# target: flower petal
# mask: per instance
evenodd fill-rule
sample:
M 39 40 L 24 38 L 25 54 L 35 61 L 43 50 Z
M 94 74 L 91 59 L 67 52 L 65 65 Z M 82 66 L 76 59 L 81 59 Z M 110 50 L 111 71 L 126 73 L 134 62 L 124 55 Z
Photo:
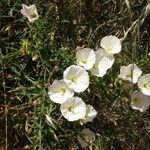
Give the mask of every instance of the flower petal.
M 67 82 L 65 82 L 62 80 L 58 81 L 60 80 L 54 80 L 53 84 L 50 86 L 48 93 L 50 98 L 53 102 L 58 103 L 60 104 L 64 102 L 69 98 L 73 97 L 74 93 L 72 89 L 70 89 L 66 83 Z
M 150 104 L 150 97 L 145 95 L 140 92 L 135 92 L 137 93 L 133 93 L 131 96 L 131 101 L 132 99 L 131 106 L 134 110 L 135 109 L 140 110 L 138 111 L 143 112 L 147 110 Z
M 115 36 L 109 35 L 110 36 L 106 36 L 103 38 L 102 39 L 100 43 L 101 47 L 107 51 L 108 53 L 115 54 L 119 53 L 121 50 L 121 44 L 120 39 Z
M 77 139 L 80 144 L 82 148 L 86 148 L 88 145 L 92 144 L 95 140 L 95 133 L 87 128 L 86 128 L 82 130 L 80 134 L 80 135 L 77 136 Z
M 92 68 L 94 63 L 95 63 L 95 54 L 93 50 L 89 48 L 84 48 L 82 49 L 77 51 L 76 56 L 77 65 L 83 66 L 86 70 L 88 70 Z
M 85 114 L 84 118 L 81 119 L 81 122 L 85 123 L 90 122 L 92 122 L 95 117 L 96 117 L 97 113 L 97 111 L 93 108 L 94 107 L 90 105 L 86 105 L 86 116 Z
M 78 97 L 75 97 L 67 99 L 68 100 L 61 104 L 61 108 L 60 106 L 62 116 L 68 120 L 69 121 L 75 121 L 80 119 L 84 117 L 82 116 L 85 116 L 86 112 L 86 106 L 82 99 Z
M 87 89 L 87 88 L 89 85 L 89 76 L 85 69 L 79 66 L 73 65 L 69 67 L 64 71 L 63 76 L 64 81 L 68 84 L 68 86 L 74 90 L 76 92 L 82 92 Z
M 137 66 L 136 64 L 130 64 L 127 66 L 122 66 L 120 69 L 120 74 L 117 76 L 123 80 L 126 80 L 131 82 L 135 84 L 136 82 L 137 84 L 138 79 L 141 75 L 142 74 L 142 70 L 138 67 Z
M 141 76 L 138 81 L 138 86 L 141 90 L 142 93 L 146 95 L 150 96 L 150 74 L 146 74 L 142 76 Z
M 102 49 L 99 49 L 99 50 L 95 52 L 96 57 L 96 61 L 92 69 L 90 70 L 92 74 L 97 76 L 99 77 L 103 77 L 106 73 L 109 68 L 111 68 L 114 62 L 114 56 L 111 54 Z

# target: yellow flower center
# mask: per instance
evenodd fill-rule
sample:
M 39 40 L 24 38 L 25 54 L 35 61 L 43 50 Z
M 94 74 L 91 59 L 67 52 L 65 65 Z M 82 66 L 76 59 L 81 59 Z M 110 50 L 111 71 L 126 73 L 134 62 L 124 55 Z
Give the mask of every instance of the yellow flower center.
M 69 79 L 74 83 L 78 82 L 77 81 L 77 77 L 74 76 Z
M 133 101 L 134 104 L 138 106 L 139 105 L 141 105 L 143 100 L 139 98 L 135 98 Z
M 128 78 L 131 78 L 132 76 L 131 72 L 127 72 L 125 76 Z
M 112 51 L 112 47 L 108 47 L 108 51 Z
M 86 64 L 87 62 L 85 58 L 84 60 L 83 58 L 82 63 Z
M 89 142 L 89 136 L 86 134 L 85 133 L 81 133 L 81 137 L 85 142 Z
M 145 82 L 144 87 L 148 89 L 149 87 L 150 89 L 150 84 L 146 83 Z
M 62 88 L 58 91 L 61 91 L 59 92 L 63 94 L 62 95 L 66 92 L 66 88 Z
M 31 11 L 27 14 L 32 18 L 36 18 L 37 16 L 37 14 L 35 12 Z
M 129 74 L 127 74 L 126 77 L 129 78 L 132 76 Z
M 97 64 L 94 64 L 93 67 L 95 70 L 97 68 Z
M 68 106 L 67 110 L 70 112 L 73 112 L 73 106 Z
M 139 99 L 138 98 L 134 98 L 133 101 L 133 102 L 137 104 L 139 101 Z

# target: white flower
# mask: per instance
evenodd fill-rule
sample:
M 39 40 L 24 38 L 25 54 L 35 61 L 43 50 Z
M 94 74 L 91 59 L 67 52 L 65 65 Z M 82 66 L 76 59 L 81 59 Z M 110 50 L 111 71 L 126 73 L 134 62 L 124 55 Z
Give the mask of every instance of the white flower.
M 99 77 L 103 77 L 106 73 L 109 68 L 111 68 L 114 62 L 114 58 L 113 54 L 111 54 L 106 51 L 102 49 L 97 50 L 99 51 L 95 51 L 96 58 L 95 65 L 94 63 L 92 70 L 91 68 L 91 72 L 94 76 L 95 75 Z
M 76 92 L 83 92 L 89 85 L 89 76 L 85 69 L 79 66 L 73 65 L 69 67 L 64 71 L 63 76 L 64 80 L 68 85 L 71 88 Z
M 37 12 L 37 9 L 35 5 L 25 6 L 27 5 L 22 4 L 22 8 L 24 8 L 20 10 L 22 11 L 20 11 L 23 16 L 27 18 L 28 18 L 29 22 L 33 23 L 35 20 L 38 20 L 39 16 Z
M 150 96 L 150 74 L 146 74 L 142 76 L 141 76 L 138 81 L 138 86 L 141 90 L 142 93 L 146 95 Z
M 73 97 L 73 98 L 66 99 L 68 100 L 61 104 L 61 108 L 60 106 L 62 116 L 63 116 L 69 121 L 75 121 L 80 119 L 84 117 L 86 113 L 86 105 L 81 98 L 77 97 Z
M 72 89 L 70 89 L 66 83 L 62 80 L 58 81 L 60 80 L 54 80 L 54 81 L 50 87 L 48 93 L 50 98 L 53 102 L 58 103 L 60 104 L 64 102 L 69 98 L 73 97 L 74 93 Z
M 147 110 L 150 104 L 150 96 L 147 96 L 140 92 L 136 92 L 138 93 L 133 93 L 131 96 L 131 101 L 132 99 L 131 106 L 134 110 L 135 109 L 140 110 L 138 111 L 143 112 Z
M 76 59 L 77 65 L 83 66 L 86 70 L 88 70 L 92 68 L 94 63 L 95 63 L 95 55 L 94 50 L 93 50 L 89 48 L 84 48 L 82 49 L 77 51 L 76 55 Z
M 94 107 L 90 105 L 86 105 L 86 116 L 85 114 L 84 118 L 82 118 L 81 122 L 85 123 L 90 122 L 92 122 L 95 117 L 96 117 L 97 113 L 97 111 L 93 108 Z
M 122 66 L 120 69 L 120 75 L 119 73 L 118 77 L 124 80 L 127 80 L 133 83 L 137 83 L 138 79 L 141 75 L 142 73 L 142 71 L 139 67 L 138 68 L 136 64 L 130 64 L 127 66 Z
M 106 36 L 103 38 L 102 39 L 100 43 L 101 47 L 106 50 L 106 51 L 110 53 L 115 54 L 119 53 L 121 50 L 121 44 L 120 39 L 115 36 L 109 35 L 111 36 Z
M 80 144 L 82 148 L 85 148 L 95 141 L 95 133 L 90 130 L 87 128 L 85 128 L 85 129 L 81 131 L 80 135 L 77 136 L 77 139 Z

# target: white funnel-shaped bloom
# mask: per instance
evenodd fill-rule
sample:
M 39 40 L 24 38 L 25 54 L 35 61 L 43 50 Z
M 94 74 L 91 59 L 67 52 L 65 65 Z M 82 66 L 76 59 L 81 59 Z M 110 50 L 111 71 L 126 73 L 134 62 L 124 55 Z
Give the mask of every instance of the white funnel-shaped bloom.
M 138 81 L 138 86 L 143 94 L 150 96 L 150 74 L 146 74 L 142 76 L 141 76 Z
M 96 59 L 95 64 L 94 64 L 92 69 L 90 70 L 92 74 L 98 76 L 98 77 L 102 77 L 106 74 L 107 70 L 111 68 L 114 62 L 114 58 L 113 54 L 108 53 L 108 52 L 103 49 L 98 49 L 100 50 L 95 51 Z
M 63 76 L 64 81 L 68 84 L 68 86 L 74 90 L 76 92 L 82 92 L 88 88 L 89 84 L 89 76 L 85 69 L 82 67 L 74 65 L 73 65 L 69 67 L 64 71 Z
M 35 20 L 38 20 L 39 16 L 37 12 L 37 9 L 35 5 L 25 6 L 27 5 L 22 4 L 22 9 L 20 11 L 23 16 L 27 18 L 28 18 L 29 22 L 33 23 Z
M 86 105 L 81 98 L 77 97 L 73 97 L 73 98 L 66 99 L 68 100 L 61 104 L 61 108 L 60 106 L 62 116 L 68 120 L 69 121 L 75 121 L 80 119 L 84 117 L 86 113 Z
M 143 112 L 147 110 L 150 104 L 150 96 L 147 96 L 140 92 L 136 92 L 138 93 L 133 93 L 131 96 L 131 101 L 132 99 L 131 106 L 132 108 L 141 111 L 139 112 Z
M 82 148 L 85 148 L 90 145 L 95 141 L 95 133 L 87 128 L 86 128 L 81 131 L 81 132 L 77 137 L 77 139 L 80 144 Z
M 94 107 L 90 105 L 86 105 L 86 116 L 85 114 L 84 118 L 81 119 L 81 122 L 85 123 L 90 122 L 92 122 L 95 117 L 96 117 L 97 113 L 97 111 L 93 108 Z
M 66 83 L 67 82 L 65 82 L 62 80 L 54 80 L 54 81 L 50 87 L 48 93 L 50 98 L 53 102 L 58 103 L 60 104 L 64 102 L 69 98 L 73 97 L 74 93 L 72 89 L 70 89 Z
M 92 68 L 94 63 L 95 63 L 95 55 L 94 50 L 93 50 L 89 48 L 84 48 L 82 49 L 77 51 L 76 55 L 76 59 L 77 65 L 79 65 L 83 67 L 87 70 L 91 69 Z
M 100 43 L 101 47 L 107 51 L 108 53 L 115 54 L 119 53 L 121 50 L 121 43 L 120 39 L 115 36 L 109 35 L 110 36 L 106 36 L 103 38 L 102 39 Z
M 120 69 L 120 74 L 117 76 L 123 80 L 125 80 L 129 81 L 133 83 L 137 83 L 138 79 L 141 75 L 142 74 L 142 70 L 138 67 L 137 66 L 136 64 L 130 64 L 127 66 L 122 66 Z

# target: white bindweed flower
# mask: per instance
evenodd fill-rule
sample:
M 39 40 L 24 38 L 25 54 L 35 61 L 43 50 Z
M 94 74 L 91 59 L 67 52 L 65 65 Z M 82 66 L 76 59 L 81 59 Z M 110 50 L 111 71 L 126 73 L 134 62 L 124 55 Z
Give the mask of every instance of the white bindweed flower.
M 150 104 L 150 96 L 147 96 L 140 92 L 136 92 L 138 93 L 133 93 L 131 96 L 131 101 L 132 99 L 131 106 L 132 108 L 141 111 L 139 112 L 143 112 L 147 110 Z
M 60 106 L 62 116 L 64 116 L 64 118 L 65 118 L 69 121 L 75 121 L 80 119 L 84 117 L 86 113 L 86 105 L 81 98 L 77 97 L 73 97 L 73 98 L 66 99 L 68 100 L 61 104 L 61 108 Z
M 120 78 L 124 80 L 125 80 L 129 81 L 133 83 L 137 83 L 138 79 L 141 75 L 142 74 L 142 70 L 138 67 L 137 66 L 136 64 L 130 64 L 127 66 L 122 66 L 120 69 L 120 74 L 117 76 Z
M 120 39 L 115 36 L 109 35 L 111 36 L 106 36 L 103 38 L 102 39 L 100 43 L 101 47 L 106 50 L 106 51 L 110 53 L 115 54 L 119 53 L 121 50 L 121 44 Z
M 114 62 L 114 58 L 113 54 L 108 53 L 108 52 L 103 49 L 98 49 L 100 50 L 95 51 L 96 58 L 95 65 L 94 63 L 92 70 L 91 68 L 91 72 L 94 76 L 95 75 L 99 77 L 102 77 L 106 74 L 107 70 L 111 68 Z
M 138 81 L 138 86 L 141 90 L 142 93 L 146 95 L 150 96 L 150 74 L 146 74 L 142 76 L 141 76 Z
M 89 48 L 84 48 L 82 49 L 77 51 L 76 55 L 76 59 L 77 65 L 83 66 L 86 70 L 88 70 L 92 68 L 94 63 L 95 63 L 95 55 L 94 50 L 93 50 Z
M 82 118 L 81 122 L 85 123 L 90 122 L 92 122 L 95 117 L 96 117 L 97 113 L 97 111 L 93 108 L 94 107 L 90 105 L 86 105 L 86 116 L 85 114 L 84 118 Z
M 24 17 L 28 18 L 29 22 L 33 23 L 35 20 L 38 20 L 39 16 L 37 12 L 37 9 L 35 5 L 25 6 L 27 5 L 22 4 L 22 8 L 20 12 L 21 12 L 21 13 Z
M 95 140 L 95 133 L 87 128 L 86 128 L 81 131 L 80 135 L 77 136 L 77 139 L 80 144 L 82 148 L 86 148 L 86 147 L 91 145 Z
M 54 81 L 50 87 L 48 93 L 50 98 L 53 102 L 58 103 L 60 104 L 64 102 L 69 98 L 73 97 L 74 93 L 72 89 L 70 89 L 66 83 L 67 82 L 65 82 L 62 80 L 54 80 Z
M 76 92 L 82 92 L 87 89 L 87 88 L 89 85 L 89 76 L 85 69 L 79 66 L 73 65 L 69 67 L 64 71 L 63 76 L 64 81 L 68 84 L 68 86 L 74 90 Z

